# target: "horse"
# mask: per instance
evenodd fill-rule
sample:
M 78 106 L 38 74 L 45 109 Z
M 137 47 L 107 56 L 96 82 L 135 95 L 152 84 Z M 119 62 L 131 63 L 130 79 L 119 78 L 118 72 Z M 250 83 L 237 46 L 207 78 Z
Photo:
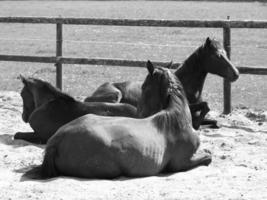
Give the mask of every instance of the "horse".
M 111 103 L 96 102 L 86 103 L 78 101 L 69 95 L 60 91 L 49 83 L 36 78 L 26 78 L 20 75 L 20 78 L 24 86 L 21 91 L 21 95 L 23 102 L 23 107 L 22 118 L 25 123 L 29 123 L 34 132 L 19 132 L 14 135 L 14 139 L 22 139 L 34 143 L 38 143 L 45 144 L 50 137 L 63 125 L 83 115 L 90 113 L 107 116 L 115 116 L 136 117 L 136 108 L 129 104 L 125 104 L 121 103 L 117 104 Z
M 208 166 L 212 159 L 209 153 L 200 154 L 196 152 L 199 146 L 200 142 L 197 132 L 193 129 L 191 116 L 187 100 L 181 84 L 176 77 L 167 69 L 154 67 L 149 61 L 147 66 L 148 74 L 142 86 L 142 93 L 138 109 L 138 114 L 141 118 L 135 118 L 100 116 L 92 114 L 87 114 L 64 125 L 49 139 L 45 151 L 44 159 L 41 165 L 31 169 L 22 176 L 27 178 L 38 179 L 43 179 L 52 178 L 60 175 L 87 178 L 113 179 L 120 176 L 135 177 L 153 176 L 162 173 L 171 173 L 189 170 L 199 166 Z
M 205 80 L 208 73 L 214 74 L 222 77 L 232 82 L 238 79 L 239 75 L 239 71 L 231 62 L 227 57 L 226 53 L 219 41 L 208 37 L 203 45 L 197 48 L 181 65 L 175 72 L 175 74 L 180 80 L 183 85 L 189 102 L 193 120 L 193 128 L 198 129 L 201 124 L 212 124 L 213 127 L 216 127 L 216 121 L 208 120 L 204 120 L 205 116 L 210 110 L 206 102 L 202 102 L 202 91 Z M 127 81 L 123 82 L 113 83 L 107 82 L 97 88 L 95 92 L 84 100 L 86 102 L 118 102 L 127 103 L 136 106 L 141 97 L 141 82 L 135 82 Z M 171 68 L 171 63 L 166 66 L 166 68 Z

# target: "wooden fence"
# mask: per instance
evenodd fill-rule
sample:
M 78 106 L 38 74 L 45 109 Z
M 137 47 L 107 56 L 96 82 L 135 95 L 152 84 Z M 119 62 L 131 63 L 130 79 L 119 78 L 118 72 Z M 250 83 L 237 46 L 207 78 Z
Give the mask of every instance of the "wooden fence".
M 231 28 L 255 28 L 259 29 L 263 28 L 267 28 L 267 21 L 233 21 L 228 19 L 226 20 L 154 20 L 132 19 L 105 19 L 83 18 L 64 18 L 34 17 L 0 17 L 0 23 L 20 23 L 43 24 L 56 24 L 56 55 L 51 57 L 37 56 L 6 55 L 0 55 L 0 60 L 5 61 L 33 62 L 50 63 L 55 63 L 56 67 L 56 84 L 58 88 L 62 89 L 62 64 L 84 64 L 101 65 L 124 66 L 141 67 L 145 65 L 146 61 L 130 60 L 108 59 L 103 58 L 99 59 L 77 58 L 63 57 L 62 53 L 63 35 L 62 28 L 63 24 L 76 25 L 85 25 L 118 26 L 139 26 L 162 27 L 179 27 L 202 28 L 223 28 L 223 44 L 229 58 L 231 57 Z M 231 112 L 231 85 L 228 81 L 224 80 L 224 113 L 227 114 Z M 240 66 L 238 68 L 241 74 L 248 74 L 267 75 L 267 68 L 255 68 Z M 156 65 L 165 65 L 165 62 L 157 62 Z M 180 63 L 176 63 L 177 67 Z

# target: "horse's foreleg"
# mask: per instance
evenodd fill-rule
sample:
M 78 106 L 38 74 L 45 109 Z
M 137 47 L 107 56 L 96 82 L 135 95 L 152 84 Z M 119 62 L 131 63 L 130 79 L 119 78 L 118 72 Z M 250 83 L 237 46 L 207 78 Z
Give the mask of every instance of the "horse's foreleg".
M 191 104 L 189 105 L 192 117 L 193 125 L 194 129 L 198 130 L 203 121 L 206 115 L 210 110 L 208 106 L 207 102 L 199 102 L 201 103 Z M 196 115 L 196 111 L 197 112 L 200 111 L 200 114 L 198 115 Z
M 206 153 L 207 154 L 201 155 L 196 154 L 190 159 L 189 166 L 189 167 L 194 168 L 200 166 L 207 166 L 211 163 L 212 159 L 210 154 Z
M 178 159 L 179 160 L 173 160 L 168 164 L 164 170 L 164 172 L 170 173 L 171 172 L 181 172 L 193 169 L 194 168 L 201 166 L 208 166 L 211 162 L 212 161 L 211 154 L 207 153 L 203 154 L 196 154 L 189 158 L 186 156 L 183 157 Z
M 200 166 L 207 166 L 211 163 L 212 159 L 210 154 L 206 153 L 207 154 L 198 155 L 196 154 L 187 162 L 185 164 L 179 171 L 185 171 L 193 169 Z
M 207 102 L 200 102 L 198 103 L 190 104 L 189 107 L 190 107 L 190 111 L 194 113 L 195 112 L 200 111 L 204 109 L 209 108 Z
M 221 127 L 218 126 L 218 125 L 216 120 L 206 119 L 204 119 L 201 123 L 201 125 L 210 125 L 207 127 L 212 128 L 216 129 Z
M 39 138 L 41 137 L 37 136 L 39 135 L 33 132 L 18 132 L 14 135 L 14 139 L 19 139 L 27 141 L 32 143 L 39 144 L 45 144 L 45 142 L 41 139 Z
M 199 102 L 201 103 L 191 104 L 190 105 L 190 110 L 192 115 L 193 125 L 194 128 L 197 129 L 201 126 L 199 125 L 208 125 L 209 128 L 219 128 L 219 127 L 216 120 L 206 119 L 205 118 L 206 115 L 210 110 L 208 106 L 207 102 Z M 199 111 L 200 111 L 200 113 L 199 115 L 195 114 Z

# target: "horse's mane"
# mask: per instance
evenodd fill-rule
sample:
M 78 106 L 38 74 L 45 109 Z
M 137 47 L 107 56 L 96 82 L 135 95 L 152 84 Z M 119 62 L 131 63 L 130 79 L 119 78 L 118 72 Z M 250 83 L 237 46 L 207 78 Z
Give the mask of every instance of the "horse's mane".
M 167 79 L 167 84 L 162 84 L 166 81 L 161 81 L 161 86 L 161 87 L 165 87 L 163 91 L 166 91 L 166 97 L 169 98 L 166 108 L 158 113 L 157 113 L 153 119 L 153 121 L 156 127 L 162 132 L 175 132 L 179 133 L 179 130 L 182 130 L 188 128 L 192 123 L 191 115 L 190 112 L 186 96 L 182 85 L 176 76 L 168 70 L 161 68 L 157 68 L 161 71 L 163 78 L 163 79 Z
M 41 87 L 43 87 L 45 89 L 49 90 L 56 98 L 60 98 L 68 101 L 75 101 L 75 99 L 68 94 L 61 91 L 47 82 L 36 78 L 29 78 L 31 79 L 35 82 L 40 83 Z

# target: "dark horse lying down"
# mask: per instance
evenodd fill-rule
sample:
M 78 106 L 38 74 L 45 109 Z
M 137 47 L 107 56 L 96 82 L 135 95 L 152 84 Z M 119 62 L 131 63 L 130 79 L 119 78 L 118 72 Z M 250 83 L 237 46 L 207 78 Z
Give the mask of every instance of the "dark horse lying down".
M 21 79 L 24 85 L 24 86 L 21 92 L 21 96 L 23 100 L 23 110 L 22 117 L 25 123 L 29 122 L 34 132 L 29 132 L 25 133 L 19 132 L 15 134 L 14 139 L 21 139 L 26 140 L 33 143 L 46 143 L 49 138 L 57 131 L 59 127 L 83 115 L 91 113 L 106 116 L 115 116 L 136 117 L 136 108 L 128 104 L 124 104 L 104 103 L 98 102 L 86 103 L 77 101 L 72 97 L 60 91 L 48 83 L 44 81 L 38 79 L 30 78 L 25 78 L 21 76 Z
M 54 177 L 61 175 L 89 178 L 114 178 L 120 176 L 138 177 L 155 175 L 164 172 L 176 172 L 188 170 L 203 165 L 209 165 L 211 161 L 210 154 L 199 155 L 195 154 L 199 146 L 200 142 L 198 135 L 192 127 L 191 115 L 186 97 L 181 84 L 178 80 L 168 69 L 156 68 L 149 62 L 147 67 L 149 72 L 142 87 L 142 94 L 138 110 L 142 118 L 150 115 L 150 117 L 139 119 L 120 117 L 107 117 L 90 114 L 78 118 L 60 128 L 50 139 L 47 144 L 42 165 L 27 172 L 23 177 L 42 179 Z
M 205 43 L 201 46 L 191 55 L 187 58 L 181 66 L 176 70 L 175 74 L 180 80 L 183 85 L 187 98 L 190 104 L 190 108 L 192 116 L 193 122 L 193 128 L 198 129 L 201 123 L 211 123 L 216 126 L 216 121 L 203 120 L 205 116 L 209 110 L 207 103 L 202 101 L 202 93 L 204 82 L 208 73 L 215 74 L 225 78 L 230 81 L 235 81 L 239 77 L 239 73 L 237 68 L 233 65 L 227 57 L 225 51 L 221 45 L 218 41 L 207 38 Z M 126 81 L 128 82 L 111 83 L 107 82 L 102 85 L 89 97 L 84 100 L 87 102 L 117 102 L 128 103 L 136 106 L 141 96 L 141 82 L 134 82 Z

